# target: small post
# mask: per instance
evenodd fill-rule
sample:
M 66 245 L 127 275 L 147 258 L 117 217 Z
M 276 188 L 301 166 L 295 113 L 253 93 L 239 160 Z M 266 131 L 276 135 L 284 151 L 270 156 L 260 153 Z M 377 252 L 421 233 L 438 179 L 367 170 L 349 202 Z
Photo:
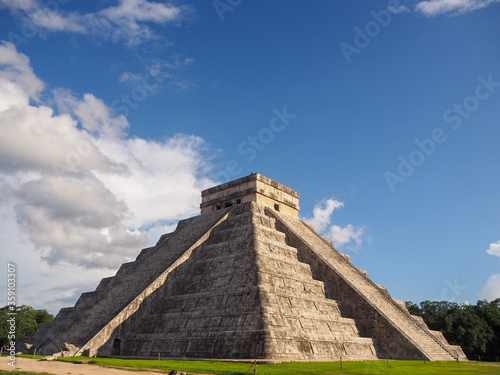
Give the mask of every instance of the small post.
M 499 362 L 499 357 L 497 355 L 496 360 L 496 362 Z
M 255 360 L 254 371 L 254 375 L 258 374 L 257 373 L 257 363 Z
M 0 349 L 0 357 L 3 353 L 3 345 Z M 497 361 L 498 363 L 498 359 L 497 357 Z
M 160 367 L 160 351 L 158 354 L 158 367 Z
M 478 357 L 478 361 L 481 361 L 481 358 L 479 354 Z
M 35 359 L 36 353 L 36 347 L 34 350 L 33 359 Z

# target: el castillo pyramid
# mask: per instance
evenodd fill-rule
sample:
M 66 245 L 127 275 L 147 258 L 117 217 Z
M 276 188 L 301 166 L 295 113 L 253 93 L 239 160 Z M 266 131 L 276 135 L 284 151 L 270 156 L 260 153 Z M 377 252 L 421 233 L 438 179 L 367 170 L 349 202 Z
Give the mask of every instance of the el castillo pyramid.
M 440 332 L 431 331 L 420 317 L 410 315 L 403 302 L 393 299 L 384 287 L 371 281 L 366 272 L 355 267 L 347 256 L 335 250 L 331 241 L 317 234 L 312 226 L 299 219 L 299 193 L 260 174 L 252 175 L 202 191 L 201 215 L 180 221 L 174 232 L 161 236 L 156 246 L 142 250 L 135 261 L 123 264 L 115 276 L 103 279 L 95 291 L 82 294 L 74 307 L 61 309 L 53 322 L 41 325 L 33 337 L 27 340 L 39 353 L 51 354 L 71 345 L 73 354 L 108 356 L 166 357 L 281 360 L 371 360 L 382 358 L 432 360 L 448 360 L 467 359 L 460 347 L 449 344 Z

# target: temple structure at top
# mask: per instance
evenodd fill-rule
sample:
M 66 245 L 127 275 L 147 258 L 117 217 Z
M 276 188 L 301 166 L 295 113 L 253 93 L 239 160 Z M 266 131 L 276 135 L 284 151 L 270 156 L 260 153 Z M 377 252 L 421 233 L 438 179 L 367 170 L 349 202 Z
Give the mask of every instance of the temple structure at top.
M 251 175 L 219 185 L 201 192 L 202 202 L 200 206 L 202 214 L 209 212 L 226 208 L 239 204 L 252 201 L 256 202 L 280 212 L 298 218 L 300 194 L 294 190 L 284 185 L 262 175 L 258 173 L 252 173 Z

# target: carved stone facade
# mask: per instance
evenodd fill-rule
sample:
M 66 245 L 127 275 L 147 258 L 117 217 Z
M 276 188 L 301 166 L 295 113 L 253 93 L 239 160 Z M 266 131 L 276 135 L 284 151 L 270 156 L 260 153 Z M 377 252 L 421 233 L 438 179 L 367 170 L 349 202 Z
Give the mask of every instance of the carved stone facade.
M 421 318 L 410 315 L 403 302 L 392 299 L 385 288 L 372 282 L 364 271 L 357 269 L 346 255 L 336 251 L 330 241 L 318 235 L 310 225 L 298 220 L 299 193 L 258 173 L 202 191 L 201 215 L 181 221 L 174 232 L 162 236 L 155 247 L 144 249 L 134 262 L 124 264 L 114 277 L 103 279 L 95 291 L 83 294 L 74 307 L 61 310 L 53 323 L 42 324 L 30 341 L 38 350 L 48 354 L 58 351 L 66 341 L 80 348 L 77 354 L 153 357 L 161 352 L 162 357 L 259 359 L 274 360 L 368 360 L 381 358 L 443 360 L 467 359 L 459 346 L 450 346 L 441 333 L 429 330 Z

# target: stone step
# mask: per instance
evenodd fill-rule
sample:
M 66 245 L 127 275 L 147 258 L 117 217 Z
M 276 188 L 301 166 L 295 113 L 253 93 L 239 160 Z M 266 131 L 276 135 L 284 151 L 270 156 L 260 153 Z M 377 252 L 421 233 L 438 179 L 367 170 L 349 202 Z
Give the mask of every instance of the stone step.
M 266 238 L 262 238 L 255 241 L 254 248 L 258 254 L 267 254 L 272 255 L 279 259 L 294 261 L 298 260 L 298 250 L 281 242 L 274 241 Z
M 242 240 L 238 241 L 237 240 L 229 242 L 219 242 L 215 243 L 205 244 L 200 248 L 193 251 L 192 258 L 193 261 L 203 260 L 209 262 L 218 257 L 231 256 L 234 254 L 245 254 L 245 253 L 249 255 L 253 254 L 251 243 Z
M 280 273 L 291 274 L 298 273 L 302 274 L 307 275 L 311 278 L 313 278 L 310 265 L 306 263 L 301 262 L 297 259 L 283 257 L 272 253 L 261 251 L 256 252 L 259 256 L 259 265 L 265 270 L 276 269 Z
M 176 294 L 188 294 L 197 293 L 206 290 L 207 292 L 214 291 L 218 289 L 223 289 L 228 292 L 246 285 L 258 285 L 258 274 L 255 269 L 239 270 L 237 273 L 231 270 L 227 273 L 209 278 L 197 279 L 192 280 L 189 284 L 180 282 L 175 284 Z
M 252 223 L 248 224 L 243 224 L 245 225 L 218 228 L 218 230 L 212 232 L 210 239 L 212 244 L 216 243 L 231 242 L 241 242 L 242 238 L 251 239 L 254 229 L 254 227 Z
M 273 333 L 281 328 L 283 333 L 293 329 L 305 330 L 318 332 L 319 335 L 322 332 L 326 332 L 329 334 L 342 334 L 351 337 L 360 337 L 359 332 L 356 327 L 354 322 L 346 321 L 337 321 L 324 319 L 327 317 L 313 317 L 295 316 L 297 317 L 285 316 L 281 317 L 273 315 L 266 315 L 266 322 L 274 328 Z
M 312 279 L 308 274 L 302 275 L 300 273 L 288 274 L 291 276 L 285 276 L 285 274 L 280 274 L 273 272 L 260 271 L 259 273 L 261 285 L 268 286 L 274 291 L 282 290 L 282 292 L 303 296 L 307 295 L 311 297 L 321 298 L 325 298 L 324 283 L 320 281 Z
M 232 274 L 251 269 L 256 271 L 257 268 L 254 255 L 250 252 L 246 250 L 240 250 L 236 253 L 230 254 L 223 254 L 209 258 L 209 262 L 198 256 L 197 257 L 193 257 L 189 264 L 189 273 L 191 281 L 198 280 L 205 278 L 213 278 L 222 275 Z M 200 249 L 200 253 L 202 253 L 204 249 Z
M 273 228 L 263 227 L 265 226 L 258 226 L 254 234 L 256 239 L 259 240 L 265 240 L 265 239 L 278 242 L 278 243 L 287 245 L 286 244 L 286 236 L 284 233 L 280 232 Z

